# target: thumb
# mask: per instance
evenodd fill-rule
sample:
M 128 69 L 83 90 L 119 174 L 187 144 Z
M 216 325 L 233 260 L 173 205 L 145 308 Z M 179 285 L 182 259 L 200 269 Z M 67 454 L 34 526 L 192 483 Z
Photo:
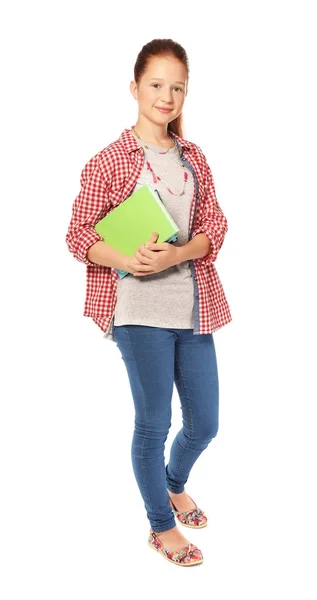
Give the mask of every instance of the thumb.
M 149 239 L 148 244 L 151 244 L 156 242 L 159 236 L 159 233 L 155 232 L 152 232 L 152 233 Z

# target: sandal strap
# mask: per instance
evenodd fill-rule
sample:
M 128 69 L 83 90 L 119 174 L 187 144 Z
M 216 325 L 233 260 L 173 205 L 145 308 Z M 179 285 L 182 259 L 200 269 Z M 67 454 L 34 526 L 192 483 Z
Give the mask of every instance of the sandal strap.
M 202 556 L 201 552 L 198 547 L 190 542 L 187 545 L 173 551 L 170 551 L 166 549 L 161 541 L 157 535 L 151 530 L 149 536 L 151 543 L 157 542 L 154 545 L 164 554 L 169 556 L 167 557 L 175 562 L 185 562 L 187 558 L 191 561 L 195 552 L 199 552 L 198 561 Z M 192 562 L 195 562 L 195 558 L 194 558 Z

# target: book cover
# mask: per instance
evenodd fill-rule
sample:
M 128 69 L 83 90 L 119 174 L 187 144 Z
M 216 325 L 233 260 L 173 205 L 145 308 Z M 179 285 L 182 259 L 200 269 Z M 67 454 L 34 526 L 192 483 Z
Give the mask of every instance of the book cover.
M 177 225 L 169 213 L 161 199 L 157 190 L 152 189 L 150 185 L 145 184 L 135 191 L 120 204 L 116 207 L 95 225 L 95 229 L 103 238 L 105 242 L 115 249 L 126 255 L 134 256 L 135 250 L 142 244 L 147 242 L 152 232 L 155 231 L 160 233 L 156 243 L 169 242 L 173 242 L 177 240 L 179 229 Z M 126 276 L 128 272 L 116 269 L 120 278 Z

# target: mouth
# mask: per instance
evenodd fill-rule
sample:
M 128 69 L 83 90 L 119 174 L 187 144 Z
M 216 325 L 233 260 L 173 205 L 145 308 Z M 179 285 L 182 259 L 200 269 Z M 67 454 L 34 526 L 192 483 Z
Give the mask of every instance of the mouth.
M 161 112 L 166 114 L 172 112 L 172 109 L 163 108 L 159 107 L 154 107 Z

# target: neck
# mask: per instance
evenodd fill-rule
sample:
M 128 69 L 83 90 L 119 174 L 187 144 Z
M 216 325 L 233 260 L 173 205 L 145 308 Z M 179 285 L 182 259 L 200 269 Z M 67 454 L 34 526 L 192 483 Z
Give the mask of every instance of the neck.
M 136 133 L 143 141 L 160 147 L 167 148 L 171 148 L 174 144 L 174 142 L 171 143 L 171 137 L 167 129 L 167 125 L 160 126 L 154 123 L 149 122 L 145 122 L 139 119 L 136 123 L 134 128 Z

